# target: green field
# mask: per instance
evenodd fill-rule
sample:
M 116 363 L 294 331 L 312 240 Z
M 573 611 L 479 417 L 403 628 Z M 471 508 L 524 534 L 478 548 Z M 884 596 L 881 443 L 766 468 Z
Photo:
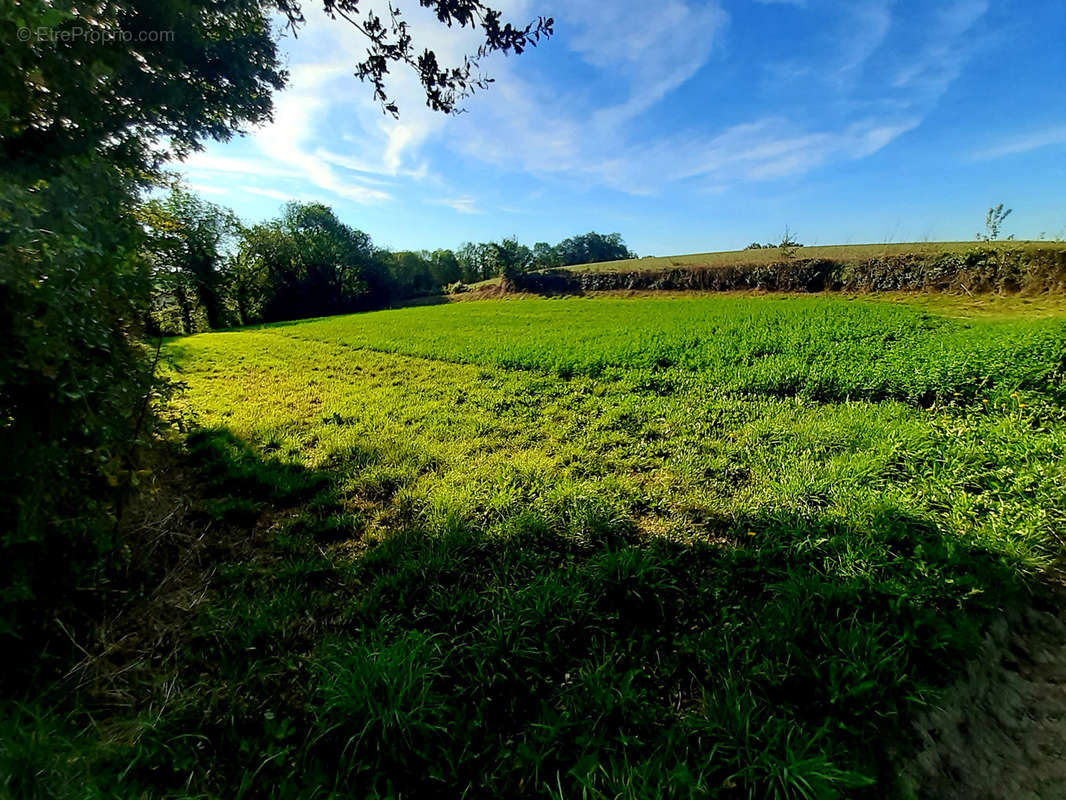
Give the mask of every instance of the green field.
M 1052 243 L 1041 241 L 970 242 L 916 242 L 910 243 L 804 246 L 795 250 L 795 258 L 828 259 L 842 261 L 858 261 L 875 258 L 904 255 L 933 256 L 943 253 L 964 253 L 979 247 L 1030 250 L 1050 247 Z M 780 261 L 782 257 L 777 247 L 749 250 L 727 251 L 641 258 L 570 266 L 567 270 L 598 272 L 656 270 L 674 267 L 698 267 L 731 266 L 743 264 L 772 264 Z
M 907 724 L 962 673 L 988 621 L 1023 603 L 1059 556 L 1066 513 L 1066 420 L 1063 387 L 1066 305 L 1047 299 L 1031 314 L 1021 301 L 900 304 L 833 297 L 715 297 L 519 300 L 429 306 L 186 337 L 165 346 L 170 374 L 186 386 L 174 405 L 187 429 L 210 535 L 244 543 L 214 555 L 207 592 L 188 616 L 172 661 L 131 666 L 116 682 L 142 713 L 116 711 L 97 723 L 90 773 L 104 796 L 416 797 L 882 797 L 905 792 L 889 753 L 907 751 Z

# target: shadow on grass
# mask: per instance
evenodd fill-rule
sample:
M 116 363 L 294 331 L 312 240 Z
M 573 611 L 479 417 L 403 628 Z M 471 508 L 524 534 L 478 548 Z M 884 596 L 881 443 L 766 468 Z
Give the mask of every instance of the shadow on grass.
M 429 528 L 416 512 L 374 543 L 362 542 L 362 519 L 327 475 L 266 458 L 224 428 L 193 434 L 188 443 L 204 494 L 200 504 L 218 525 L 249 526 L 257 513 L 263 537 L 256 551 L 217 566 L 209 603 L 192 619 L 172 679 L 178 689 L 130 747 L 114 749 L 90 770 L 108 791 L 261 796 L 578 796 L 687 797 L 712 795 L 885 796 L 893 777 L 883 755 L 900 734 L 900 720 L 958 674 L 980 635 L 982 620 L 1023 587 L 1002 558 L 944 536 L 932 523 L 898 508 L 881 508 L 854 525 L 784 511 L 711 521 L 715 539 L 688 543 L 644 537 L 616 510 L 592 500 L 538 512 L 518 508 L 489 529 L 456 518 Z

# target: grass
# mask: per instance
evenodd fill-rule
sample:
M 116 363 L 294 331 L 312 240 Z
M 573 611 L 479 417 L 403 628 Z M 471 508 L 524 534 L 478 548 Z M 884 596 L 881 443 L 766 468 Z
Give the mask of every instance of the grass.
M 816 400 L 895 399 L 924 404 L 940 401 L 1000 401 L 1017 389 L 1057 396 L 1062 384 L 1053 379 L 1062 365 L 1063 320 L 1054 318 L 1025 322 L 952 320 L 904 306 L 822 297 L 707 297 L 657 299 L 519 300 L 508 303 L 504 314 L 496 304 L 449 305 L 381 312 L 355 318 L 327 319 L 274 329 L 280 333 L 341 346 L 507 368 L 546 371 L 564 377 L 575 375 L 601 376 L 650 387 L 699 384 L 746 395 L 799 396 Z
M 1055 242 L 1037 241 L 1012 241 L 993 242 L 920 242 L 910 243 L 806 246 L 795 250 L 795 258 L 814 258 L 844 261 L 855 261 L 895 255 L 938 255 L 942 253 L 965 253 L 977 246 L 1016 249 L 1034 249 L 1055 246 Z M 771 264 L 782 260 L 779 249 L 775 247 L 753 250 L 727 251 L 643 258 L 578 265 L 565 268 L 574 271 L 606 272 L 654 270 L 675 267 L 733 266 L 743 264 Z
M 209 532 L 254 542 L 211 563 L 206 600 L 187 618 L 173 660 L 128 668 L 142 677 L 134 702 L 106 714 L 55 716 L 36 707 L 10 711 L 0 761 L 10 795 L 42 773 L 66 796 L 269 797 L 706 797 L 883 797 L 899 791 L 888 746 L 905 743 L 905 723 L 962 672 L 986 621 L 1025 600 L 1060 554 L 1066 511 L 1066 426 L 1061 385 L 1066 327 L 1052 302 L 1035 314 L 1013 314 L 1010 303 L 967 309 L 842 299 L 728 297 L 520 300 L 423 307 L 188 337 L 167 344 L 171 370 L 186 386 L 176 409 L 196 431 L 188 440 Z

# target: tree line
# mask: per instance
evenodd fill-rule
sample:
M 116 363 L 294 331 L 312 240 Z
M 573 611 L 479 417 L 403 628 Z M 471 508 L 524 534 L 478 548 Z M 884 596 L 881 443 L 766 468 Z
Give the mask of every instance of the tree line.
M 0 58 L 0 398 L 0 646 L 9 657 L 0 672 L 35 663 L 49 641 L 66 639 L 54 623 L 62 600 L 69 621 L 74 587 L 102 587 L 128 556 L 120 526 L 125 498 L 152 476 L 139 455 L 153 439 L 155 402 L 169 390 L 153 371 L 157 353 L 145 334 L 161 327 L 168 302 L 177 318 L 172 327 L 218 326 L 237 321 L 339 311 L 376 300 L 370 238 L 341 224 L 326 208 L 294 207 L 277 220 L 247 230 L 190 196 L 145 202 L 166 180 L 165 166 L 214 141 L 271 120 L 273 94 L 289 80 L 278 45 L 284 27 L 295 31 L 304 24 L 303 5 L 318 5 L 336 25 L 350 26 L 365 37 L 365 53 L 351 53 L 356 73 L 387 113 L 397 113 L 384 78 L 400 70 L 419 79 L 428 107 L 448 114 L 491 81 L 477 67 L 491 53 L 519 54 L 552 33 L 551 18 L 514 23 L 480 0 L 421 0 L 440 22 L 439 37 L 474 32 L 477 48 L 458 64 L 441 61 L 395 12 L 386 22 L 355 0 L 112 0 L 106 3 L 46 2 L 0 3 L 0 28 L 8 33 Z M 121 31 L 125 36 L 104 46 L 84 32 Z M 81 594 L 77 606 L 84 611 L 89 595 Z
M 205 200 L 177 185 L 166 195 L 143 204 L 139 215 L 146 235 L 144 249 L 152 280 L 151 299 L 145 314 L 145 329 L 153 335 L 174 335 L 240 325 L 328 315 L 385 307 L 415 297 L 462 290 L 468 285 L 500 275 L 509 278 L 526 271 L 635 257 L 618 233 L 604 234 L 593 232 L 565 239 L 554 246 L 542 241 L 530 248 L 513 237 L 496 242 L 466 243 L 456 250 L 392 251 L 374 246 L 369 235 L 342 222 L 331 208 L 319 203 L 288 202 L 277 219 L 249 226 L 243 224 L 232 211 Z

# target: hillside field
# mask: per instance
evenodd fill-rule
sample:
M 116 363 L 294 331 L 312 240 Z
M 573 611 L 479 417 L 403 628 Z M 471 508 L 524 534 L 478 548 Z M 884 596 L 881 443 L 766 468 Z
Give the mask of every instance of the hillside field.
M 167 619 L 168 656 L 118 661 L 93 728 L 64 754 L 104 796 L 248 797 L 885 797 L 912 791 L 898 766 L 911 745 L 909 724 L 962 675 L 991 622 L 1030 602 L 1061 554 L 1066 508 L 1066 395 L 1063 388 L 1066 305 L 1061 298 L 906 302 L 835 297 L 692 296 L 520 299 L 426 306 L 185 337 L 164 346 L 169 374 L 185 387 L 172 406 L 186 432 L 200 498 L 191 513 L 223 547 L 197 552 L 205 587 L 175 589 L 152 618 Z
M 1066 243 L 1059 241 L 936 242 L 795 247 L 789 254 L 777 247 L 656 257 L 646 257 L 513 272 L 505 285 L 499 277 L 449 288 L 448 301 L 497 298 L 508 293 L 555 296 L 578 295 L 616 291 L 646 291 L 810 293 L 827 292 L 885 294 L 896 292 L 930 292 L 987 296 L 1023 294 L 1032 297 L 1066 292 Z
M 965 242 L 925 242 L 803 246 L 795 249 L 795 259 L 826 259 L 845 262 L 860 261 L 876 258 L 911 255 L 918 256 L 933 256 L 945 253 L 958 254 L 965 253 L 977 247 L 989 247 L 998 249 L 1040 250 L 1056 244 L 1042 241 L 1016 241 L 982 242 L 969 241 Z M 571 266 L 563 269 L 574 271 L 600 272 L 654 270 L 674 267 L 688 267 L 692 268 L 754 264 L 772 264 L 781 260 L 780 250 L 776 247 L 765 247 L 760 249 L 687 254 L 670 256 L 657 256 Z

